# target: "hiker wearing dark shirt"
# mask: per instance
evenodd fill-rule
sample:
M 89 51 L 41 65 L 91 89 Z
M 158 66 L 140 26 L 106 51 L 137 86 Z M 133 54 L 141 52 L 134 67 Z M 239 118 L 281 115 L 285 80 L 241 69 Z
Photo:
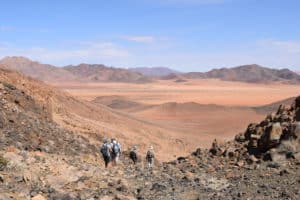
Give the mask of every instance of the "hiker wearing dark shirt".
M 148 164 L 148 167 L 151 168 L 153 167 L 154 159 L 155 155 L 154 157 L 154 151 L 153 146 L 150 146 L 147 152 L 146 156 L 146 160 Z
M 100 151 L 103 157 L 105 163 L 105 167 L 107 168 L 109 163 L 111 160 L 111 146 L 106 138 L 105 140 L 104 138 L 103 142 L 102 147 L 101 145 Z
M 130 152 L 130 156 L 129 154 L 131 160 L 132 160 L 134 164 L 136 164 L 138 159 L 137 150 L 138 150 L 136 145 L 135 145 Z

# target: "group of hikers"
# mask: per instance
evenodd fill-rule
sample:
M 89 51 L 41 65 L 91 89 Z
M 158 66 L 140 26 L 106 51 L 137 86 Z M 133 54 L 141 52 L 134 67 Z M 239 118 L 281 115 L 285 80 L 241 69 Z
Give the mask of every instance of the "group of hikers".
M 119 161 L 119 160 L 122 150 L 121 144 L 115 139 L 107 140 L 109 139 L 104 139 L 103 142 L 102 147 L 101 145 L 100 151 L 102 155 L 104 160 L 105 166 L 107 168 L 109 163 L 112 162 L 112 165 L 115 166 Z M 150 146 L 146 154 L 146 159 L 149 168 L 152 168 L 154 161 L 154 151 L 153 146 Z M 129 158 L 133 161 L 133 164 L 136 164 L 138 160 L 138 148 L 136 145 L 130 150 L 129 154 Z

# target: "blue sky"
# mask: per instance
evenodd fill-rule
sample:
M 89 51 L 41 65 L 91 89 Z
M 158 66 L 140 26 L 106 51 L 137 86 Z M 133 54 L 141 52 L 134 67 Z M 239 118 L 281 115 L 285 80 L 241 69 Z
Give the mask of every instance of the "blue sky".
M 22 55 L 41 62 L 62 66 L 67 64 L 92 63 L 100 63 L 112 66 L 123 67 L 156 66 L 165 66 L 184 71 L 205 71 L 212 68 L 221 67 L 230 67 L 245 64 L 255 63 L 270 67 L 279 68 L 285 67 L 295 70 L 300 70 L 300 1 L 296 0 L 155 0 L 112 0 L 108 1 L 94 0 L 51 1 L 43 0 L 31 0 L 23 1 L 8 0 L 1 1 L 0 24 L 0 57 L 12 55 Z

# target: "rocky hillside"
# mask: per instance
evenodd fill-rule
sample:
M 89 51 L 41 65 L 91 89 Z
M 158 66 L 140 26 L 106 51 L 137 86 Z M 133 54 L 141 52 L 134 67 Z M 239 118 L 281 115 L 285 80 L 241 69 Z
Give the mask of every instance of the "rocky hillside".
M 189 156 L 179 157 L 175 160 L 162 163 L 156 161 L 153 169 L 148 169 L 144 162 L 144 151 L 139 151 L 139 163 L 135 166 L 130 162 L 126 148 L 122 155 L 121 162 L 118 166 L 105 169 L 96 144 L 82 132 L 78 131 L 74 132 L 55 121 L 59 112 L 67 112 L 53 104 L 49 104 L 36 94 L 42 92 L 34 88 L 34 83 L 11 72 L 1 68 L 0 80 L 0 199 L 30 199 L 34 200 L 55 199 L 104 199 L 228 199 L 299 199 L 300 177 L 300 96 L 290 105 L 281 105 L 277 111 L 269 115 L 261 123 L 249 125 L 245 132 L 237 135 L 235 140 L 221 144 L 215 141 L 209 150 L 198 149 Z M 56 91 L 45 86 L 44 92 L 49 93 L 50 102 L 55 101 Z M 117 120 L 111 113 L 110 119 Z M 156 155 L 163 153 L 165 151 L 158 151 Z M 69 103 L 77 101 L 73 99 Z M 17 77 L 14 81 L 12 77 Z M 66 101 L 61 97 L 61 101 Z
M 0 124 L 1 140 L 0 149 L 3 150 L 9 147 L 13 149 L 16 148 L 23 151 L 43 151 L 49 153 L 58 153 L 62 152 L 71 155 L 75 155 L 81 152 L 85 152 L 91 154 L 96 148 L 88 144 L 88 141 L 82 137 L 76 136 L 71 132 L 64 129 L 54 122 L 52 120 L 52 116 L 50 111 L 47 107 L 43 107 L 30 96 L 23 91 L 4 81 L 0 81 L 0 105 L 1 109 L 0 114 Z

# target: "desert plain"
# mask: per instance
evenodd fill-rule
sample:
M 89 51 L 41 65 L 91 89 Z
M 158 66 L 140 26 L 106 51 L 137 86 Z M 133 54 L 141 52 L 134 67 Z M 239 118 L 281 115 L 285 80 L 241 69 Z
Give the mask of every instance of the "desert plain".
M 132 83 L 98 83 L 78 82 L 50 83 L 53 85 L 81 99 L 108 106 L 115 111 L 129 115 L 134 118 L 169 131 L 175 138 L 179 138 L 184 144 L 185 152 L 200 147 L 208 148 L 214 139 L 221 141 L 226 141 L 232 139 L 238 132 L 243 132 L 249 123 L 261 121 L 267 113 L 263 111 L 259 113 L 256 108 L 266 105 L 292 97 L 299 95 L 300 89 L 300 85 L 288 85 L 277 83 L 264 84 L 223 81 L 216 79 L 190 79 L 183 82 L 177 82 L 173 80 L 160 80 L 149 83 L 138 84 Z

